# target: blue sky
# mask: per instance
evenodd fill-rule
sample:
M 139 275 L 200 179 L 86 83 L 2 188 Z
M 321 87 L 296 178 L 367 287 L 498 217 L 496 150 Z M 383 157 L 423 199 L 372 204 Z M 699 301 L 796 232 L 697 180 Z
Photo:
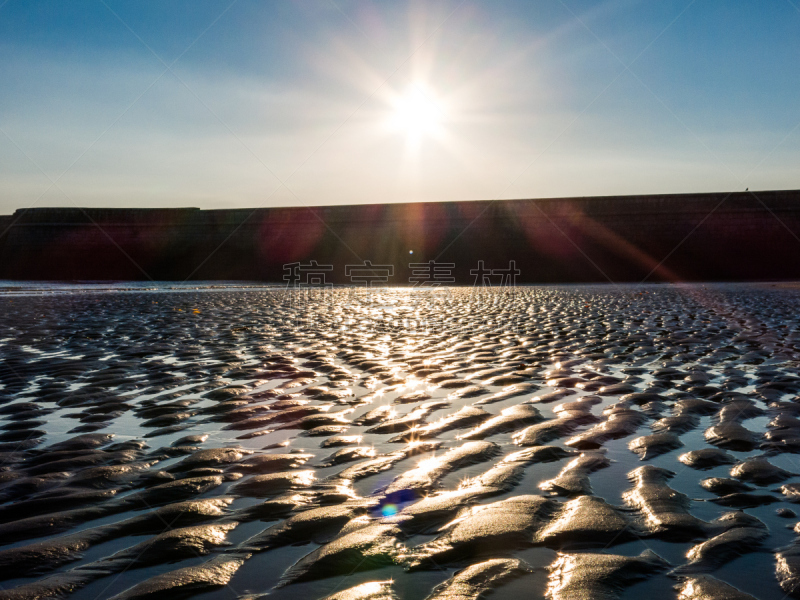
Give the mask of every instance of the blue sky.
M 411 1 L 326 0 L 301 2 L 240 0 L 60 1 L 0 0 L 0 214 L 30 206 L 193 206 L 211 208 L 480 199 L 800 188 L 800 4 L 795 0 L 672 0 Z M 410 95 L 417 93 L 431 108 L 436 125 L 422 128 L 415 113 L 398 122 Z

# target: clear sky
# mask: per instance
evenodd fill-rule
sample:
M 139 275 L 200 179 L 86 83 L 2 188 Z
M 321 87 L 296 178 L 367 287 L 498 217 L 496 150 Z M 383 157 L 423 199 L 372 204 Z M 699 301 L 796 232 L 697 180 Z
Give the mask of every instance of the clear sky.
M 192 206 L 212 208 L 481 199 L 800 188 L 800 2 L 796 0 L 445 0 L 441 1 L 291 0 L 0 0 L 0 215 L 28 206 Z

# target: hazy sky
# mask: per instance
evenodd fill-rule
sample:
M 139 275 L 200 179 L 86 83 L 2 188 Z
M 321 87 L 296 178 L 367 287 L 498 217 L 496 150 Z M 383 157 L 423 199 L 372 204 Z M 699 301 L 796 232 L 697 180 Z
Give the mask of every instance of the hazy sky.
M 0 0 L 0 214 L 31 206 L 192 206 L 212 208 L 738 190 L 800 188 L 800 2 L 796 0 L 516 0 L 377 1 L 357 0 L 136 0 Z

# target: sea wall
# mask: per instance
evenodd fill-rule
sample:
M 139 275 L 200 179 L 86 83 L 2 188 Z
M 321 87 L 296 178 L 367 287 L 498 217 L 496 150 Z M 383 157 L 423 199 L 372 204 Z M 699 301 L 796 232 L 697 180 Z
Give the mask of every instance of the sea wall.
M 387 275 L 389 284 L 408 284 L 413 274 L 409 263 L 453 264 L 435 271 L 440 278 L 472 285 L 481 260 L 486 281 L 499 282 L 513 260 L 517 283 L 614 281 L 773 280 L 800 279 L 800 191 L 763 192 L 570 198 L 549 199 L 220 210 L 45 208 L 24 209 L 0 218 L 0 278 L 24 280 L 254 280 L 280 282 L 292 274 L 296 282 L 310 276 L 304 266 L 312 261 L 332 267 L 311 281 L 350 283 L 352 274 L 366 273 L 351 267 L 371 260 L 375 274 Z M 417 268 L 418 279 L 433 279 L 428 270 Z M 300 268 L 286 268 L 289 263 L 301 263 Z

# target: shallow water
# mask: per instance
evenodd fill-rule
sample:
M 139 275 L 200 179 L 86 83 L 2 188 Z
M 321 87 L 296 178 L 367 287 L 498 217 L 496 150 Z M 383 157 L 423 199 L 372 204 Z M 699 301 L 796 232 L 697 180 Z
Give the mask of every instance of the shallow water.
M 495 561 L 446 584 L 466 597 L 495 587 L 500 598 L 573 598 L 569 577 L 585 577 L 585 553 L 626 556 L 608 565 L 609 597 L 677 598 L 690 548 L 723 532 L 751 526 L 755 516 L 769 531 L 761 546 L 722 548 L 701 571 L 763 600 L 797 593 L 776 575 L 777 551 L 793 544 L 797 505 L 777 489 L 800 479 L 800 373 L 800 290 L 764 284 L 521 287 L 512 289 L 286 290 L 233 283 L 212 285 L 138 284 L 35 285 L 7 282 L 0 287 L 0 553 L 1 597 L 35 598 L 34 582 L 53 587 L 56 574 L 83 579 L 69 588 L 49 587 L 49 594 L 89 600 L 111 597 L 180 568 L 202 580 L 215 556 L 239 561 L 227 580 L 210 577 L 190 588 L 135 589 L 124 597 L 188 596 L 215 599 L 269 594 L 273 598 L 322 598 L 367 582 L 394 581 L 389 587 L 399 599 L 425 598 L 460 569 L 494 559 L 516 558 L 525 562 Z M 677 459 L 690 450 L 721 447 L 737 462 L 763 455 L 784 473 L 757 473 L 749 496 L 721 499 L 699 485 L 702 478 L 731 478 L 732 462 L 698 471 Z M 674 430 L 682 447 L 647 448 L 644 461 L 628 447 L 632 440 L 655 433 L 651 427 L 660 417 L 695 414 L 688 431 Z M 632 471 L 646 464 L 673 473 L 633 495 Z M 603 504 L 625 525 L 602 533 L 597 515 L 569 510 Z M 524 439 L 563 450 L 557 456 L 515 457 Z M 737 439 L 708 437 L 720 424 L 750 430 Z M 203 515 L 181 501 L 227 498 Z M 226 525 L 205 539 L 189 529 L 164 538 L 176 528 Z M 516 501 L 532 495 L 548 498 L 538 514 Z M 586 469 L 574 462 L 581 453 L 606 455 Z M 425 427 L 474 404 L 464 418 Z M 420 503 L 461 489 L 432 510 Z M 741 509 L 735 524 L 717 519 Z M 270 527 L 281 527 L 279 537 L 260 535 Z M 636 558 L 644 551 L 656 552 L 660 560 Z

